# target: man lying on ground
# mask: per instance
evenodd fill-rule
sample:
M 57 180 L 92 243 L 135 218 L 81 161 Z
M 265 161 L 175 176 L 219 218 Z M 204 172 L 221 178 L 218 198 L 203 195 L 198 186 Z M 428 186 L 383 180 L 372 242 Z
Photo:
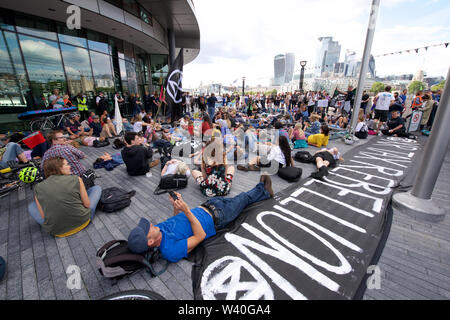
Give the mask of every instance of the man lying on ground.
M 266 175 L 262 175 L 259 183 L 250 191 L 244 192 L 233 198 L 216 198 L 210 199 L 199 207 L 191 209 L 183 200 L 179 193 L 175 193 L 178 199 L 174 200 L 168 195 L 174 209 L 174 216 L 155 226 L 142 217 L 137 227 L 132 230 L 128 238 L 128 246 L 131 251 L 138 254 L 145 253 L 150 248 L 155 247 L 159 247 L 163 258 L 171 262 L 176 262 L 187 257 L 190 252 L 204 240 L 209 238 L 215 235 L 217 231 L 224 228 L 238 217 L 246 207 L 254 203 L 268 199 L 273 196 L 270 177 Z

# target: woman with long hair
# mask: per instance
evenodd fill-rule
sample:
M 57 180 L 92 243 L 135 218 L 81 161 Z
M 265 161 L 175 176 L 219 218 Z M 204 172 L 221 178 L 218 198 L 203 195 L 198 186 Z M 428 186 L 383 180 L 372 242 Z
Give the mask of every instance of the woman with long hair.
M 41 225 L 46 232 L 57 237 L 65 237 L 77 233 L 87 226 L 89 222 L 93 220 L 96 208 L 101 196 L 102 190 L 100 186 L 94 186 L 87 190 L 81 178 L 71 174 L 71 168 L 68 162 L 64 158 L 58 157 L 46 159 L 44 165 L 44 170 L 46 179 L 35 187 L 34 194 L 34 202 L 30 203 L 28 207 L 29 212 L 32 218 Z
M 226 152 L 223 143 L 223 139 L 220 137 L 213 137 L 206 145 L 203 151 L 202 157 L 201 172 L 197 170 L 192 170 L 192 176 L 200 187 L 201 192 L 208 197 L 225 196 L 229 194 L 232 185 L 232 181 L 234 174 L 234 167 L 231 165 L 227 165 Z
M 285 136 L 279 136 L 277 144 L 271 146 L 269 154 L 266 156 L 258 156 L 251 160 L 248 166 L 237 165 L 237 169 L 244 171 L 260 171 L 260 168 L 266 168 L 271 167 L 272 163 L 275 162 L 275 167 L 281 168 L 290 166 L 294 167 L 294 162 L 291 153 L 291 149 L 288 140 Z

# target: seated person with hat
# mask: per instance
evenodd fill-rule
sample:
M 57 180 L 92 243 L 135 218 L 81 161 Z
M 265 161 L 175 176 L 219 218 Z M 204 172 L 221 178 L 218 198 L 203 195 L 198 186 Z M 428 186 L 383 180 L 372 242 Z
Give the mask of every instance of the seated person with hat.
M 138 254 L 146 253 L 151 247 L 159 247 L 161 253 L 163 258 L 171 262 L 177 262 L 183 258 L 187 258 L 188 254 L 199 244 L 204 240 L 214 236 L 218 230 L 222 229 L 237 218 L 246 207 L 254 203 L 268 199 L 273 196 L 270 177 L 266 175 L 262 175 L 259 183 L 250 191 L 244 192 L 233 198 L 216 198 L 210 199 L 199 207 L 191 209 L 183 200 L 180 194 L 175 192 L 178 199 L 174 201 L 169 194 L 169 198 L 174 208 L 174 216 L 159 224 L 155 225 L 151 224 L 147 219 L 141 218 L 138 226 L 131 231 L 128 238 L 128 246 L 131 251 Z

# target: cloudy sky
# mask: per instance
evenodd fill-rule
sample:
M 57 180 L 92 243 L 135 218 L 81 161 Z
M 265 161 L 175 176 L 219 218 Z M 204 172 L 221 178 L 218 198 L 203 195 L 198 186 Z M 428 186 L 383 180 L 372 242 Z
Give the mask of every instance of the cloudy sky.
M 315 66 L 316 51 L 319 43 L 318 38 L 322 36 L 333 36 L 341 45 L 341 61 L 343 61 L 346 49 L 355 50 L 358 56 L 362 56 L 372 0 L 198 0 L 194 0 L 201 34 L 201 51 L 196 60 L 185 66 L 184 75 L 184 88 L 197 87 L 200 83 L 207 84 L 214 82 L 229 85 L 239 78 L 238 83 L 242 83 L 241 77 L 245 76 L 249 85 L 269 85 L 269 81 L 273 74 L 273 57 L 279 53 L 293 52 L 296 56 L 296 72 L 298 72 L 300 60 L 307 60 L 307 67 Z M 450 41 L 450 0 L 381 0 L 372 52 L 375 55 L 416 48 Z M 415 73 L 418 69 L 424 69 L 429 76 L 446 76 L 450 63 L 450 46 L 431 48 L 412 53 L 376 58 L 376 70 L 378 75 Z

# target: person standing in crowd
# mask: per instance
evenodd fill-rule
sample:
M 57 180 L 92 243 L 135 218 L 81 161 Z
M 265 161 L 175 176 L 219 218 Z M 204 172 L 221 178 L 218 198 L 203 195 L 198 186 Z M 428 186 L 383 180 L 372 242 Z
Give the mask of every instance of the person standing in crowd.
M 83 152 L 70 145 L 65 138 L 62 130 L 54 130 L 47 135 L 47 140 L 51 145 L 50 149 L 46 151 L 42 159 L 41 166 L 41 170 L 45 172 L 44 167 L 44 163 L 47 159 L 57 157 L 61 157 L 67 160 L 71 168 L 72 175 L 73 174 L 81 177 L 86 170 L 82 164 L 81 164 L 80 160 L 85 158 L 86 156 Z
M 181 107 L 183 115 L 186 114 L 187 106 L 187 100 L 185 91 L 182 95 Z
M 89 112 L 87 104 L 87 100 L 86 96 L 79 92 L 76 97 L 76 103 L 78 108 L 78 112 L 79 112 L 81 117 L 81 121 L 87 120 Z
M 423 103 L 422 94 L 423 96 L 423 91 L 419 90 L 420 91 L 417 91 L 416 95 L 413 99 L 412 106 L 411 106 L 413 110 L 418 108 L 422 107 Z
M 64 100 L 62 96 L 60 95 L 59 90 L 60 89 L 54 89 L 53 92 L 53 96 L 52 94 L 49 98 L 49 103 L 51 108 L 56 109 L 64 108 L 65 106 Z
M 405 108 L 405 105 L 407 97 L 408 90 L 406 89 L 405 88 L 402 92 L 402 94 L 398 96 L 401 98 L 402 102 L 402 104 L 403 108 Z M 405 109 L 403 109 L 403 111 L 401 112 L 404 112 Z
M 370 97 L 367 93 L 365 89 L 363 92 L 361 104 L 361 108 L 363 111 L 364 115 L 366 114 L 366 110 L 368 103 L 370 99 Z
M 143 97 L 143 104 L 146 115 L 147 114 L 150 112 L 151 112 L 151 96 L 149 92 L 147 91 L 146 91 Z
M 105 110 L 106 111 L 108 112 L 108 103 L 104 94 L 101 90 L 96 98 L 96 103 L 99 114 L 103 114 Z
M 346 96 L 345 95 L 344 105 L 342 109 L 342 114 L 345 116 L 350 113 L 350 111 L 352 108 L 353 104 L 354 94 L 353 87 L 350 85 L 349 84 L 347 91 L 342 91 L 338 89 L 338 90 L 341 94 L 345 94 Z
M 386 86 L 384 92 L 379 92 L 375 99 L 376 103 L 375 112 L 375 118 L 378 122 L 376 133 L 380 135 L 380 129 L 384 123 L 388 120 L 389 108 L 394 104 L 395 100 L 394 95 L 390 92 L 391 90 L 391 86 Z
M 52 157 L 43 161 L 43 165 L 46 179 L 35 187 L 34 196 L 34 202 L 30 203 L 28 207 L 29 213 L 34 220 L 41 225 L 46 232 L 57 237 L 64 237 L 72 235 L 82 230 L 93 220 L 96 208 L 101 196 L 102 190 L 100 186 L 96 185 L 87 190 L 81 178 L 71 174 L 71 167 L 67 160 L 61 157 Z
M 210 117 L 211 121 L 214 121 L 215 111 L 215 105 L 217 101 L 217 99 L 214 94 L 213 92 L 210 97 L 207 100 L 208 109 L 208 113 Z
M 141 113 L 141 110 L 138 103 L 137 104 L 137 99 L 134 93 L 133 92 L 130 96 L 129 101 L 130 99 L 130 103 L 132 110 L 132 117 L 134 117 L 138 114 Z

